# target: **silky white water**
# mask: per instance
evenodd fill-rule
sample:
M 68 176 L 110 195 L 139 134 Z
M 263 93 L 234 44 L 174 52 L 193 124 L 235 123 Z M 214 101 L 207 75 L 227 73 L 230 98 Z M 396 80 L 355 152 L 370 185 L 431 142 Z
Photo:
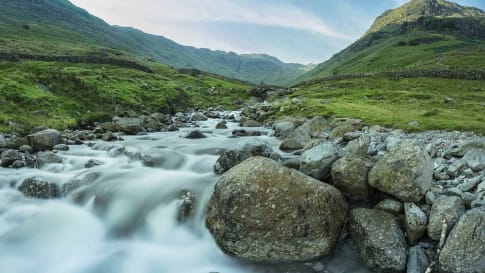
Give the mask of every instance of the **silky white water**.
M 277 272 L 271 269 L 244 264 L 223 254 L 216 245 L 204 224 L 205 207 L 218 177 L 212 171 L 220 150 L 234 147 L 245 141 L 265 141 L 276 148 L 280 141 L 270 136 L 235 138 L 230 137 L 235 124 L 229 124 L 229 130 L 214 130 L 217 119 L 201 123 L 201 130 L 209 137 L 196 140 L 181 138 L 184 132 L 171 132 L 155 133 L 145 136 L 125 136 L 122 142 L 94 142 L 92 148 L 86 145 L 71 146 L 69 151 L 57 153 L 63 158 L 63 163 L 46 165 L 40 169 L 25 168 L 18 170 L 0 168 L 0 273 L 149 273 L 200 273 Z M 47 181 L 56 183 L 61 188 L 74 179 L 88 178 L 91 182 L 60 199 L 43 200 L 24 197 L 16 188 L 26 179 L 35 176 L 40 177 Z M 326 260 L 327 272 L 366 272 L 358 262 L 348 262 L 354 257 L 344 248 L 334 259 Z M 181 191 L 190 191 L 195 197 L 194 213 L 187 221 L 180 223 L 177 219 L 177 214 L 182 202 L 179 197 Z M 156 166 L 146 167 L 139 158 L 148 155 L 158 160 Z M 84 164 L 93 159 L 100 161 L 101 165 L 86 169 Z M 340 259 L 347 260 L 343 266 L 335 262 Z

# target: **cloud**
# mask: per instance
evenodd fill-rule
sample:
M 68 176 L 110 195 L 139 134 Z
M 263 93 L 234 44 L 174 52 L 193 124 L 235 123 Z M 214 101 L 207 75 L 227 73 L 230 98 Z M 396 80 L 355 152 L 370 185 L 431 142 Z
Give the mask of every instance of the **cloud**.
M 237 0 L 233 1 L 221 0 L 154 0 L 120 1 L 78 0 L 72 2 L 85 6 L 95 7 L 113 11 L 109 18 L 105 18 L 110 22 L 127 21 L 129 16 L 143 18 L 145 24 L 185 24 L 190 23 L 194 24 L 201 23 L 226 23 L 249 24 L 274 27 L 289 28 L 312 32 L 332 38 L 349 41 L 353 40 L 355 37 L 340 33 L 331 27 L 320 18 L 293 5 L 286 4 L 279 2 L 271 4 L 271 1 Z M 130 22 L 140 26 L 140 22 Z

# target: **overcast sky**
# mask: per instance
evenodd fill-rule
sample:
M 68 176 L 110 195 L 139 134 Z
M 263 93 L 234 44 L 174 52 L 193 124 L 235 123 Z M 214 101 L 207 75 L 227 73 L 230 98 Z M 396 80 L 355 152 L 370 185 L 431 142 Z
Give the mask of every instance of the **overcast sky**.
M 103 19 L 112 25 L 131 26 L 152 34 L 162 35 L 181 44 L 191 46 L 243 53 L 264 53 L 275 56 L 286 62 L 309 63 L 320 63 L 347 46 L 364 34 L 376 17 L 388 9 L 395 8 L 407 2 L 406 0 L 245 0 L 82 0 L 70 0 L 76 5 Z M 478 7 L 485 10 L 485 0 L 456 0 L 459 4 Z

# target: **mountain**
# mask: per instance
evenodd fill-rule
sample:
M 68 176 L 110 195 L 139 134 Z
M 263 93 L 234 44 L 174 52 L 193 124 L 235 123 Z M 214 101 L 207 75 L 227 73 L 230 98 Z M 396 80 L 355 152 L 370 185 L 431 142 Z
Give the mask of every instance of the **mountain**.
M 54 58 L 60 56 L 82 56 L 84 60 L 87 55 L 115 58 L 147 60 L 158 62 L 177 68 L 196 69 L 254 83 L 283 84 L 293 80 L 300 75 L 308 71 L 308 67 L 300 64 L 286 64 L 274 57 L 263 55 L 239 55 L 231 52 L 215 51 L 180 45 L 162 36 L 151 35 L 133 28 L 116 26 L 112 26 L 66 0 L 2 0 L 0 12 L 0 54 L 6 55 L 19 54 L 24 57 L 33 56 L 49 56 Z
M 441 69 L 445 70 L 462 69 L 483 69 L 485 60 L 485 12 L 476 8 L 466 7 L 444 0 L 413 0 L 396 9 L 387 11 L 376 19 L 364 36 L 342 51 L 299 78 L 300 81 L 336 75 L 391 71 L 427 69 Z

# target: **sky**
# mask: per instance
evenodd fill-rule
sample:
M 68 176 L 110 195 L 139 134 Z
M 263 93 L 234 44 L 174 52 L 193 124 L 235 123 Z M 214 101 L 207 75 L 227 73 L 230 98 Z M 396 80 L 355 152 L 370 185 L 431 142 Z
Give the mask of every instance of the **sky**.
M 113 25 L 130 26 L 151 34 L 161 35 L 183 45 L 241 53 L 262 53 L 274 56 L 285 62 L 292 62 L 305 64 L 312 63 L 317 64 L 326 60 L 362 36 L 380 14 L 389 9 L 395 8 L 407 2 L 406 0 L 239 0 L 88 0 L 71 0 L 74 4 Z M 455 0 L 458 4 L 478 7 L 485 11 L 485 0 Z

